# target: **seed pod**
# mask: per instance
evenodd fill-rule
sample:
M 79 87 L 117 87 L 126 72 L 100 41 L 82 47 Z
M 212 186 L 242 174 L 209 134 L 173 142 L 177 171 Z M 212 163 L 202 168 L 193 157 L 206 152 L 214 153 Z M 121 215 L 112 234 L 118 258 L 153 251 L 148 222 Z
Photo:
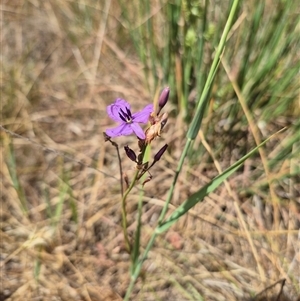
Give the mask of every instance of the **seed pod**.
M 158 152 L 154 157 L 154 160 L 153 164 L 158 161 L 159 161 L 162 156 L 168 147 L 168 144 L 165 144 Z
M 135 162 L 136 162 L 137 157 L 134 151 L 127 146 L 124 146 L 124 147 L 126 154 L 129 158 L 131 160 Z
M 145 143 L 149 144 L 152 140 L 158 136 L 159 138 L 161 134 L 161 132 L 163 128 L 167 122 L 168 118 L 168 114 L 166 113 L 165 113 L 155 119 L 155 123 L 148 128 L 145 133 L 146 139 L 145 138 Z

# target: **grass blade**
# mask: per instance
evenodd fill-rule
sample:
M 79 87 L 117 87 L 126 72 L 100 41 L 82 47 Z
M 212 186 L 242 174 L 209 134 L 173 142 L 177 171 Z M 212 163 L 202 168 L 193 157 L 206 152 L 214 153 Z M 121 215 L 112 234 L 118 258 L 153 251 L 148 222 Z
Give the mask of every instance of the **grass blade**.
M 212 192 L 225 180 L 243 165 L 243 163 L 257 151 L 261 147 L 269 141 L 275 135 L 279 133 L 284 130 L 284 129 L 271 136 L 235 163 L 222 173 L 215 178 L 209 183 L 195 193 L 190 197 L 179 207 L 176 210 L 165 222 L 161 223 L 161 225 L 157 227 L 155 231 L 160 234 L 170 228 L 181 216 L 185 214 L 193 207 L 199 202 L 203 200 L 205 196 Z

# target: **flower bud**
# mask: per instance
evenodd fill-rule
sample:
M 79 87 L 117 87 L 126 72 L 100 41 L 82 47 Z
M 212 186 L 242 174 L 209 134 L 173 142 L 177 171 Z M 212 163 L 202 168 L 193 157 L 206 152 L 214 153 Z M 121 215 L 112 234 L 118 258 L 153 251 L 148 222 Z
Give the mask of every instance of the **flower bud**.
M 167 87 L 163 89 L 160 95 L 158 102 L 158 106 L 159 108 L 157 114 L 158 115 L 163 107 L 165 106 L 168 100 L 169 96 L 170 89 L 171 88 Z
M 124 147 L 126 154 L 129 158 L 131 160 L 135 162 L 136 162 L 137 157 L 134 151 L 127 146 L 124 146 Z
M 154 161 L 153 164 L 158 161 L 159 161 L 162 156 L 168 147 L 168 144 L 167 144 L 163 146 L 154 157 Z

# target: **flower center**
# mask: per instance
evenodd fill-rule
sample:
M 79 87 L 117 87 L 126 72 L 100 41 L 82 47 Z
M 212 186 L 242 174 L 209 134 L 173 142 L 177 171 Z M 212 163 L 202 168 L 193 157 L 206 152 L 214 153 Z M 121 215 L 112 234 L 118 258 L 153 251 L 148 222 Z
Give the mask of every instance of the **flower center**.
M 119 114 L 119 116 L 122 120 L 123 121 L 129 124 L 132 123 L 133 120 L 131 112 L 127 107 L 125 107 L 126 111 L 126 113 L 121 107 Z

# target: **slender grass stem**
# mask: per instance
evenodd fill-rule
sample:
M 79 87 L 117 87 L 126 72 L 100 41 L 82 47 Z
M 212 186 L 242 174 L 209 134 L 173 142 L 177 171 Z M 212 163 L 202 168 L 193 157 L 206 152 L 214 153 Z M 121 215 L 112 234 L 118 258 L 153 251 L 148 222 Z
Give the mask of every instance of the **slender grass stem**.
M 128 300 L 131 294 L 134 284 L 138 277 L 140 273 L 142 265 L 154 243 L 156 236 L 161 232 L 157 232 L 161 223 L 162 223 L 167 211 L 168 206 L 172 198 L 174 189 L 177 182 L 178 177 L 183 165 L 184 161 L 192 142 L 195 138 L 198 133 L 199 129 L 201 125 L 205 109 L 208 102 L 208 98 L 215 75 L 220 62 L 220 58 L 224 50 L 226 42 L 227 36 L 231 27 L 239 2 L 239 0 L 235 0 L 232 5 L 225 27 L 216 52 L 210 71 L 198 104 L 196 113 L 189 128 L 187 135 L 187 140 L 183 151 L 178 164 L 172 185 L 171 186 L 164 206 L 160 215 L 158 225 L 155 230 L 151 237 L 149 242 L 140 260 L 137 264 L 132 275 L 130 283 L 125 296 L 124 300 Z
M 185 158 L 190 147 L 192 140 L 190 139 L 188 139 L 185 145 L 184 149 L 180 158 L 176 172 L 171 186 L 169 190 L 165 204 L 161 212 L 158 222 L 158 224 L 161 224 L 164 219 L 165 216 L 170 202 L 172 198 L 175 186 L 177 182 L 178 177 L 182 168 Z

